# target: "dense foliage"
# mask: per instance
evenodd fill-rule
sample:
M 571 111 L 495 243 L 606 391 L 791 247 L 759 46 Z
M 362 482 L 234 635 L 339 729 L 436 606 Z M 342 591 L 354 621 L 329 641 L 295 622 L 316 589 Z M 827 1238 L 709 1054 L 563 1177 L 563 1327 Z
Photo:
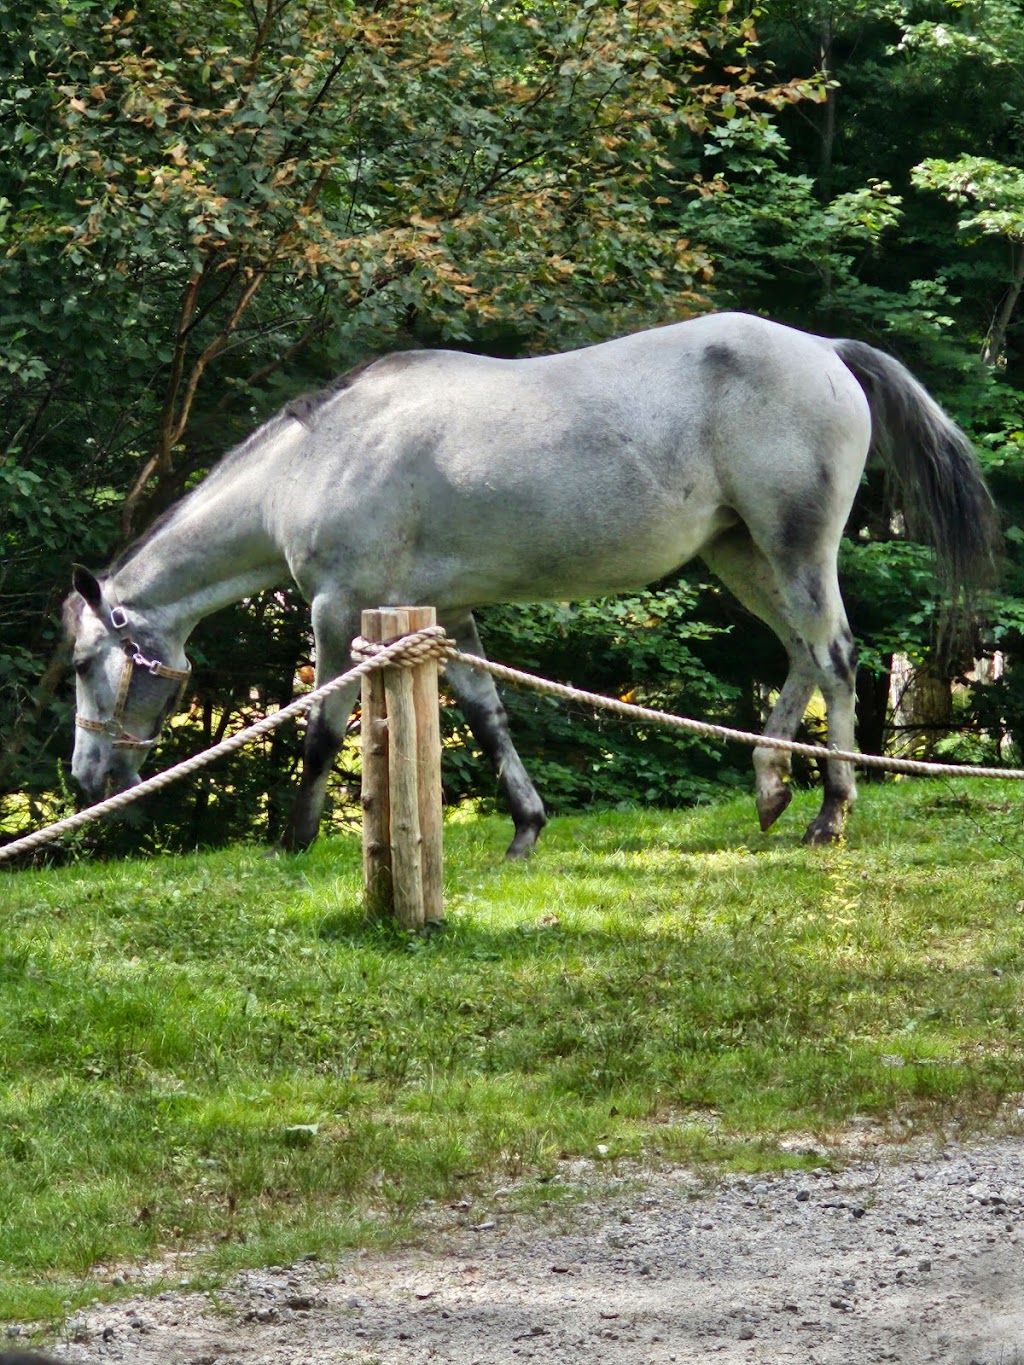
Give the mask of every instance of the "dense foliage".
M 977 438 L 1008 527 L 1009 566 L 984 647 L 1008 660 L 1001 678 L 956 694 L 964 725 L 1001 739 L 1021 723 L 1024 510 L 1024 11 L 1020 0 L 932 0 L 904 5 L 775 2 L 756 23 L 740 8 L 659 0 L 450 0 L 446 3 L 261 0 L 249 6 L 179 0 L 137 11 L 84 0 L 9 0 L 0 50 L 0 831 L 14 832 L 66 800 L 58 761 L 70 744 L 69 698 L 55 616 L 75 558 L 98 566 L 286 398 L 377 350 L 436 342 L 509 355 L 573 345 L 713 307 L 740 307 L 825 333 L 855 335 L 897 352 Z M 485 627 L 493 653 L 597 688 L 743 723 L 755 720 L 783 665 L 778 646 L 696 571 L 660 591 L 605 609 L 563 606 L 489 612 Z M 748 758 L 568 717 L 537 701 L 515 700 L 515 724 L 550 801 L 692 800 Z M 290 694 L 311 648 L 302 606 L 287 592 L 265 594 L 204 623 L 193 644 L 199 668 L 188 722 L 172 727 L 156 761 L 193 750 Z M 925 663 L 931 637 L 929 568 L 868 485 L 844 557 L 845 588 L 865 659 L 860 691 L 863 747 L 883 743 L 889 661 L 899 648 Z M 277 829 L 298 755 L 298 736 L 281 734 L 265 750 L 171 795 L 160 812 L 164 836 L 185 843 Z M 490 792 L 453 716 L 449 736 L 449 792 Z

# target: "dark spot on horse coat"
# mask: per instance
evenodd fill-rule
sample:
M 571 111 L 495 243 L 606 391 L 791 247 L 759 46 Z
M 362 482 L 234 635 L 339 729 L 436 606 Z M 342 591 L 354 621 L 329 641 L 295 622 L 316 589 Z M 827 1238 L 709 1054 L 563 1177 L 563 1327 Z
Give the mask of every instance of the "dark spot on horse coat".
M 720 343 L 711 343 L 705 349 L 700 360 L 708 375 L 710 382 L 721 383 L 730 378 L 740 377 L 745 374 L 745 367 L 737 354 L 730 346 Z
M 806 507 L 794 504 L 785 508 L 780 518 L 779 529 L 779 548 L 784 556 L 798 558 L 803 557 L 816 540 L 817 530 L 812 518 L 808 514 Z
M 824 594 L 821 579 L 817 573 L 812 572 L 806 576 L 805 585 L 807 594 L 815 610 L 820 612 L 824 602 Z
M 829 656 L 836 674 L 840 677 L 849 685 L 853 686 L 856 670 L 856 649 L 851 639 L 847 641 L 833 640 L 829 647 Z

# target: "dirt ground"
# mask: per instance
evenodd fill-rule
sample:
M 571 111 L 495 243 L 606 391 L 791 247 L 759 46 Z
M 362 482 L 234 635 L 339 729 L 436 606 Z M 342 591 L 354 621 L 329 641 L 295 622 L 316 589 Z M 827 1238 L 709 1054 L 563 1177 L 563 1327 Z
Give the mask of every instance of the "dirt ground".
M 827 1169 L 762 1179 L 732 1178 L 708 1188 L 682 1168 L 631 1176 L 597 1192 L 594 1170 L 573 1169 L 566 1178 L 589 1182 L 587 1196 L 553 1213 L 516 1213 L 514 1190 L 497 1190 L 478 1202 L 430 1210 L 434 1228 L 417 1246 L 353 1257 L 331 1267 L 313 1260 L 241 1274 L 215 1296 L 186 1291 L 134 1297 L 77 1314 L 55 1352 L 69 1361 L 147 1365 L 325 1365 L 329 1362 L 393 1365 L 543 1362 L 547 1365 L 797 1362 L 801 1365 L 866 1365 L 870 1362 L 1024 1365 L 1024 1138 L 1001 1138 L 984 1144 L 860 1157 L 839 1175 Z

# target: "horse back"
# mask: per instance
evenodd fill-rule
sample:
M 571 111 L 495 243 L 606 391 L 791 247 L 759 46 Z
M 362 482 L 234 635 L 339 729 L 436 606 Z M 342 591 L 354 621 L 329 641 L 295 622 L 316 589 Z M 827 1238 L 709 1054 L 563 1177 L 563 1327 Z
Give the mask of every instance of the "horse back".
M 720 313 L 553 356 L 505 361 L 450 351 L 401 352 L 368 367 L 320 412 L 302 452 L 308 472 L 295 503 L 298 520 L 315 525 L 317 545 L 334 540 L 352 557 L 379 560 L 385 544 L 398 578 L 417 577 L 416 591 L 430 594 L 432 574 L 474 577 L 483 595 L 476 600 L 606 592 L 647 582 L 675 568 L 736 519 L 757 525 L 800 499 L 849 504 L 866 457 L 868 422 L 862 391 L 826 341 L 757 318 Z

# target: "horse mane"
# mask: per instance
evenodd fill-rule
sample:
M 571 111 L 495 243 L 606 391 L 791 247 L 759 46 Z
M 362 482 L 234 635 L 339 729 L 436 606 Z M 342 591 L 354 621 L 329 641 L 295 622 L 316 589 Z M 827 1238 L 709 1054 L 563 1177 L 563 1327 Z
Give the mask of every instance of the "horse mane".
M 353 385 L 362 374 L 386 357 L 373 356 L 364 359 L 322 388 L 305 392 L 288 401 L 280 412 L 280 416 L 293 418 L 311 430 L 315 424 L 315 420 L 321 411 L 333 398 Z
M 371 356 L 359 362 L 323 388 L 306 392 L 289 401 L 281 411 L 280 416 L 293 418 L 312 431 L 322 410 L 337 396 L 354 385 L 368 372 L 376 368 L 402 366 L 430 353 L 425 347 L 390 352 L 381 356 Z

